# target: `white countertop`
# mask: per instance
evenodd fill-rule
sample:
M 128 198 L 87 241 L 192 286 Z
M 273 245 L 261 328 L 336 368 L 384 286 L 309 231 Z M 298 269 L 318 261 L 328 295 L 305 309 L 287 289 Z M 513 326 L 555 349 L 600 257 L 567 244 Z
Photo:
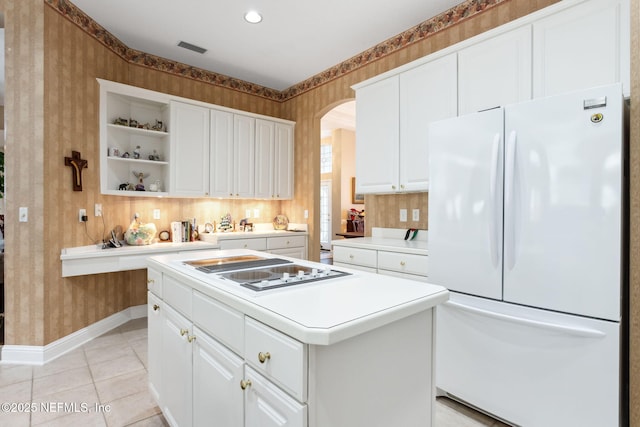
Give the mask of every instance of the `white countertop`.
M 308 344 L 328 345 L 355 336 L 416 313 L 427 310 L 448 299 L 448 291 L 443 287 L 416 281 L 396 278 L 340 267 L 335 269 L 352 273 L 352 275 L 328 280 L 259 292 L 255 292 L 228 281 L 220 280 L 215 275 L 199 272 L 182 261 L 197 259 L 245 254 L 253 254 L 265 257 L 287 258 L 299 264 L 322 269 L 328 265 L 247 250 L 229 250 L 225 251 L 208 251 L 156 256 L 147 259 L 149 267 L 178 278 L 180 282 L 278 330 Z
M 249 232 L 239 231 L 222 232 L 218 231 L 211 233 L 201 233 L 200 238 L 201 240 L 214 243 L 220 240 L 245 239 L 258 238 L 274 237 L 286 235 L 308 235 L 307 226 L 306 224 L 289 224 L 289 228 L 286 230 L 275 230 L 272 224 L 254 224 L 254 230 Z
M 331 242 L 333 246 L 338 246 L 388 251 L 422 255 L 428 255 L 428 232 L 425 230 L 419 230 L 414 240 L 403 240 L 407 230 L 393 229 L 373 228 L 371 237 L 354 238 L 334 240 Z
M 146 260 L 148 256 L 166 253 L 175 253 L 196 250 L 214 249 L 220 247 L 215 243 L 198 241 L 194 242 L 170 243 L 158 243 L 141 246 L 130 246 L 125 244 L 119 248 L 102 249 L 102 245 L 95 245 L 67 248 L 62 249 L 60 257 L 62 264 L 62 277 L 67 277 L 142 269 L 146 268 Z

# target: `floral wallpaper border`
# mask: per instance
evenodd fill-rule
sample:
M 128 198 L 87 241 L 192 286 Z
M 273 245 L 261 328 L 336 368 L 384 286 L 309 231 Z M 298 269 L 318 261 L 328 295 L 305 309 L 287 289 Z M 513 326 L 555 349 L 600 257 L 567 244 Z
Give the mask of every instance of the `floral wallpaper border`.
M 308 79 L 282 91 L 272 89 L 231 77 L 146 53 L 130 48 L 68 0 L 45 0 L 45 3 L 124 59 L 130 63 L 200 81 L 281 102 L 288 100 L 395 52 L 497 5 L 511 0 L 467 0 L 452 8 L 428 20 Z

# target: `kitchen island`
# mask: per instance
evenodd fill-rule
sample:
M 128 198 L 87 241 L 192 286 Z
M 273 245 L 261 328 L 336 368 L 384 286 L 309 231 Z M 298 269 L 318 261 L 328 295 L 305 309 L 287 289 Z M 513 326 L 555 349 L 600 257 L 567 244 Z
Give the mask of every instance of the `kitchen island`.
M 210 424 L 232 426 L 274 425 L 321 427 L 326 426 L 368 426 L 381 425 L 432 426 L 435 394 L 433 382 L 434 306 L 448 299 L 448 290 L 438 286 L 343 268 L 328 270 L 326 265 L 249 250 L 196 252 L 152 257 L 148 261 L 149 302 L 149 386 L 167 420 L 173 427 Z M 230 280 L 237 274 L 209 272 L 197 267 L 225 263 L 216 261 L 243 257 L 283 263 L 300 271 L 276 287 L 258 291 Z M 310 282 L 294 282 L 301 276 L 310 277 Z M 263 279 L 255 287 L 266 286 Z M 253 268 L 262 273 L 266 268 Z

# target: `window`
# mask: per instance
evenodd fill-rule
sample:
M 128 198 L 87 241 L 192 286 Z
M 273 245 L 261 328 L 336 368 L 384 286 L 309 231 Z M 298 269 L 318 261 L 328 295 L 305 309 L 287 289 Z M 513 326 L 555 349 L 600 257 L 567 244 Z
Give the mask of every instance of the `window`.
M 332 173 L 332 145 L 328 144 L 324 145 L 321 145 L 321 174 L 328 173 Z

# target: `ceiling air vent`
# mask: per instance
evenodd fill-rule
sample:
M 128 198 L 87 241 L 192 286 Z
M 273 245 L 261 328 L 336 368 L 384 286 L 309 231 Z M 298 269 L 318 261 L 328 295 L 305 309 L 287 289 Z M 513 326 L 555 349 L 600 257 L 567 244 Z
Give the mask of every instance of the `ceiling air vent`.
M 203 54 L 207 51 L 207 49 L 188 43 L 189 42 L 179 41 L 178 46 L 198 53 Z

